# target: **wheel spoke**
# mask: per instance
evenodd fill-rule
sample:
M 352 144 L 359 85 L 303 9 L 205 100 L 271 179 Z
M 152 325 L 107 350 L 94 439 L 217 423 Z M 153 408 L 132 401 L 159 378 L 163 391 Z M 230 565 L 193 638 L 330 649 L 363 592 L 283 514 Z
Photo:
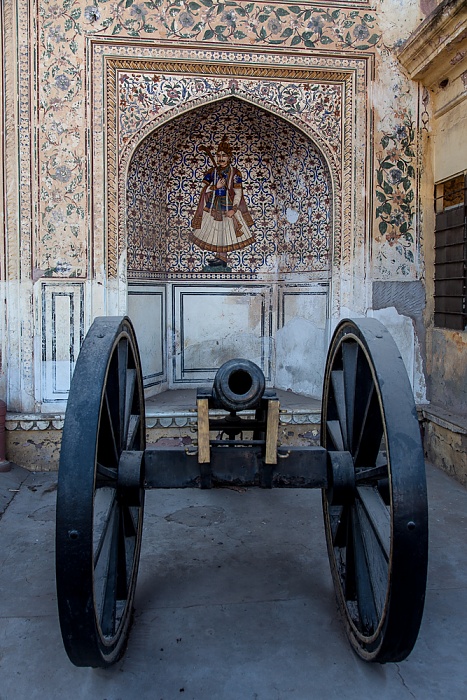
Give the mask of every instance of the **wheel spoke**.
M 111 413 L 108 398 L 106 391 L 104 398 L 102 410 L 100 418 L 97 461 L 101 465 L 112 469 L 117 467 L 119 459 L 119 454 L 116 436 L 115 436 Z
M 139 415 L 131 415 L 129 421 L 128 434 L 126 444 L 126 450 L 133 450 L 135 447 L 135 443 L 138 433 L 141 422 Z
M 359 440 L 374 390 L 374 383 L 370 368 L 365 355 L 360 349 L 357 355 L 356 384 L 355 399 L 353 413 L 353 424 L 352 453 L 354 456 L 359 445 Z
M 128 369 L 126 375 L 125 402 L 125 406 L 123 424 L 123 439 L 122 443 L 125 449 L 128 449 L 128 437 L 133 404 L 136 381 L 136 369 Z
M 331 373 L 331 379 L 337 411 L 343 440 L 345 448 L 346 450 L 348 445 L 347 434 L 346 403 L 345 400 L 344 375 L 343 370 L 333 370 Z
M 139 509 L 134 507 L 125 507 L 122 509 L 123 531 L 125 542 L 126 579 L 126 585 L 129 590 L 130 587 L 133 568 L 132 564 L 135 554 L 135 550 L 138 533 L 138 527 Z
M 132 506 L 128 506 L 124 505 L 122 508 L 124 531 L 125 537 L 128 538 L 136 537 L 138 528 L 139 508 Z
M 330 438 L 334 446 L 334 449 L 338 451 L 344 451 L 344 445 L 343 438 L 341 430 L 340 422 L 337 420 L 330 420 L 326 422 L 328 436 Z
M 346 544 L 348 524 L 348 518 L 349 512 L 347 506 L 329 506 L 330 516 L 330 523 L 333 547 L 343 548 Z
M 368 517 L 367 513 L 363 507 L 361 502 L 357 501 L 356 506 L 361 529 L 366 558 L 373 596 L 379 618 L 382 616 L 386 601 L 388 585 L 388 560 L 385 549 L 382 546 Z
M 347 436 L 347 448 L 351 453 L 353 449 L 354 429 L 354 416 L 357 387 L 358 346 L 356 342 L 347 342 L 343 344 L 342 351 L 343 364 L 344 386 L 346 414 Z
M 380 452 L 384 429 L 382 419 L 377 393 L 374 386 L 368 401 L 360 433 L 356 444 L 355 463 L 355 467 L 364 466 L 369 467 L 374 466 L 379 452 Z
M 106 400 L 110 417 L 112 429 L 118 456 L 122 450 L 121 438 L 121 426 L 122 422 L 121 415 L 121 403 L 118 358 L 118 353 L 115 352 L 110 362 L 105 393 Z
M 389 560 L 390 551 L 391 525 L 389 510 L 376 489 L 368 486 L 358 486 L 356 490 L 358 499 L 365 511 L 369 522 L 378 540 L 387 560 Z
M 94 592 L 98 614 L 103 634 L 107 636 L 113 634 L 115 617 L 116 575 L 117 571 L 119 515 L 119 509 L 115 497 L 98 544 L 94 561 Z
M 98 566 L 101 555 L 104 548 L 104 544 L 108 545 L 107 539 L 109 534 L 109 528 L 113 520 L 116 503 L 116 493 L 115 489 L 105 488 L 101 488 L 95 494 L 93 526 L 93 552 L 94 568 Z
M 361 627 L 364 633 L 369 634 L 374 632 L 378 623 L 378 618 L 371 582 L 362 533 L 360 520 L 355 506 L 353 506 L 351 515 L 352 527 L 353 552 L 355 571 L 355 589 Z
M 125 423 L 126 401 L 127 378 L 128 362 L 128 342 L 127 338 L 122 338 L 119 343 L 117 350 L 118 384 L 118 409 L 119 427 L 120 445 L 121 449 L 124 449 L 125 441 Z
M 356 470 L 356 482 L 359 484 L 369 483 L 374 482 L 387 477 L 388 471 L 388 467 L 386 463 L 384 465 L 367 468 L 361 468 Z
M 108 467 L 98 462 L 97 465 L 97 474 L 101 478 L 104 483 L 104 485 L 106 481 L 115 481 L 117 477 L 117 467 Z
M 118 549 L 117 572 L 117 576 L 116 599 L 120 601 L 127 601 L 129 587 L 128 585 L 129 581 L 127 572 L 131 572 L 131 564 L 132 556 L 127 561 L 127 540 L 125 534 L 125 521 L 124 523 L 126 509 L 122 507 L 120 512 L 118 536 Z

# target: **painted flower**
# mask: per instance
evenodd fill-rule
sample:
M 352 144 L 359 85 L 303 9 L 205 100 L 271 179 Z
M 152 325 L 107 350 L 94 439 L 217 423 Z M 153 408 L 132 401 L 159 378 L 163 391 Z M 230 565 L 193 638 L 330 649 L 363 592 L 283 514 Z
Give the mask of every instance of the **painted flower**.
M 400 183 L 402 179 L 403 175 L 400 169 L 396 168 L 394 168 L 389 171 L 389 177 L 391 184 L 396 185 Z
M 114 2 L 109 6 L 110 12 L 112 17 L 116 19 L 120 19 L 122 17 L 123 13 L 123 8 L 119 2 Z
M 52 27 L 50 28 L 49 33 L 49 38 L 57 43 L 64 41 L 65 37 L 60 26 L 56 25 L 58 26 Z
M 66 131 L 64 127 L 61 122 L 54 121 L 51 128 L 59 135 L 60 135 Z
M 399 227 L 405 222 L 406 218 L 403 212 L 399 211 L 396 211 L 391 217 L 391 224 L 392 224 Z
M 255 32 L 259 24 L 259 20 L 257 18 L 251 17 L 253 18 L 249 18 L 246 24 L 246 26 L 250 31 Z
M 364 41 L 368 38 L 370 33 L 368 27 L 363 24 L 359 24 L 361 25 L 356 25 L 353 30 L 353 34 L 356 40 L 360 41 Z
M 84 11 L 84 15 L 85 19 L 92 23 L 100 19 L 100 12 L 97 6 L 93 5 L 91 5 L 86 7 Z
M 56 5 L 54 5 L 49 8 L 49 15 L 55 18 L 57 18 L 63 14 L 63 10 L 60 6 Z
M 195 22 L 195 20 L 193 16 L 190 12 L 185 11 L 179 14 L 179 21 L 182 26 L 183 27 L 188 28 L 192 26 Z
M 174 99 L 179 98 L 179 92 L 175 89 L 172 88 L 167 91 L 167 97 Z
M 272 17 L 273 18 L 270 18 L 267 25 L 269 30 L 272 34 L 277 34 L 281 32 L 282 28 L 281 22 L 276 18 Z
M 228 26 L 235 26 L 237 18 L 237 16 L 234 10 L 231 10 L 224 12 L 221 17 L 221 21 L 227 25 Z
M 304 26 L 302 25 L 304 24 L 302 20 L 298 17 L 294 17 L 290 19 L 289 23 L 291 28 L 294 29 L 299 29 Z
M 49 102 L 49 106 L 53 111 L 57 111 L 60 110 L 63 104 L 63 99 L 58 97 L 52 97 Z
M 148 10 L 142 5 L 134 4 L 131 9 L 130 14 L 132 16 L 138 19 L 142 19 L 144 22 L 144 19 L 147 14 Z
M 394 205 L 400 206 L 405 203 L 405 193 L 396 191 L 392 197 L 392 201 Z
M 397 125 L 395 129 L 394 134 L 395 138 L 400 141 L 407 139 L 407 131 L 405 125 Z
M 63 212 L 61 209 L 54 209 L 52 213 L 52 217 L 55 223 L 60 223 L 66 220 Z
M 401 238 L 401 234 L 394 229 L 386 234 L 386 239 L 390 246 L 392 246 Z
M 70 80 L 66 74 L 61 74 L 56 77 L 55 82 L 56 86 L 61 90 L 66 91 L 70 86 Z
M 312 20 L 308 23 L 307 27 L 312 30 L 313 33 L 321 33 L 321 31 L 324 26 L 324 20 L 320 17 L 315 17 L 311 19 Z
M 62 194 L 59 189 L 55 189 L 51 191 L 50 196 L 51 201 L 56 204 L 62 201 Z
M 292 107 L 297 105 L 298 99 L 297 95 L 289 94 L 284 100 L 285 104 L 289 105 Z
M 55 272 L 58 274 L 67 274 L 72 268 L 71 264 L 66 261 L 62 261 L 58 260 L 55 266 Z
M 164 10 L 160 9 L 159 12 L 154 15 L 154 19 L 156 23 L 160 24 L 163 26 L 166 24 L 167 20 L 167 14 Z
M 64 183 L 69 181 L 71 177 L 71 172 L 69 168 L 65 166 L 60 166 L 56 168 L 54 177 L 61 182 L 65 182 Z

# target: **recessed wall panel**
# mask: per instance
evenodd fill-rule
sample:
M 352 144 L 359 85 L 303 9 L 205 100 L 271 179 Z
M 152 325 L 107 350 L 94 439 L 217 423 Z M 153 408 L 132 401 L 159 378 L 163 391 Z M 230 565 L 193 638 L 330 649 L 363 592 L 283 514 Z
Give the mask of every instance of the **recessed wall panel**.
M 143 376 L 143 383 L 145 388 L 159 385 L 167 381 L 166 342 L 166 288 L 162 284 L 161 286 L 138 284 L 129 286 L 128 297 L 128 314 L 132 321 L 135 329 L 141 360 Z
M 276 387 L 298 393 L 317 397 L 321 397 L 328 337 L 327 318 L 329 285 L 323 283 L 312 285 L 290 285 L 278 287 L 278 327 L 275 340 L 276 352 Z
M 42 341 L 41 358 L 42 363 L 41 384 L 41 397 L 43 403 L 63 403 L 68 397 L 71 380 L 75 365 L 84 336 L 84 288 L 82 283 L 44 283 L 42 287 Z
M 268 381 L 271 376 L 271 292 L 267 286 L 183 286 L 173 285 L 173 327 L 180 330 L 173 335 L 174 350 L 173 355 L 173 384 L 195 384 L 213 379 L 218 368 L 226 361 L 236 357 L 252 360 L 262 368 Z

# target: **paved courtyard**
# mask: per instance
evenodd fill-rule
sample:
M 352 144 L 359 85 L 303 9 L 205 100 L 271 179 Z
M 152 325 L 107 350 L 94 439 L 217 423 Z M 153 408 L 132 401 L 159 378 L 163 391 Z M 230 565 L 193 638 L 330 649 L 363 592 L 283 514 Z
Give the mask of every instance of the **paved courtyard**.
M 337 611 L 326 552 L 319 492 L 306 490 L 238 491 L 231 489 L 147 491 L 145 527 L 135 606 L 136 614 L 125 658 L 108 671 L 72 667 L 63 649 L 57 615 L 54 572 L 54 518 L 57 473 L 29 473 L 17 467 L 0 477 L 0 638 L 0 700 L 130 700 L 189 700 L 353 700 L 467 699 L 467 491 L 441 471 L 427 465 L 430 515 L 430 555 L 426 607 L 419 638 L 410 658 L 399 664 L 365 664 L 350 649 Z

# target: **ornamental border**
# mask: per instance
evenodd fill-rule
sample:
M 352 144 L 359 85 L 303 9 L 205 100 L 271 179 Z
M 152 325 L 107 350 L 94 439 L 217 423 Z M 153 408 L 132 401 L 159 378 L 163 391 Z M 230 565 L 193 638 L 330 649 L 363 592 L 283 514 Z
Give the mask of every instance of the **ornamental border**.
M 118 122 L 117 75 L 119 70 L 139 70 L 186 75 L 206 74 L 223 77 L 276 78 L 287 81 L 298 79 L 302 82 L 331 82 L 343 85 L 342 112 L 343 116 L 342 151 L 341 163 L 337 164 L 325 142 L 314 131 L 301 121 L 292 119 L 290 115 L 270 106 L 259 105 L 264 109 L 284 119 L 298 128 L 315 142 L 325 156 L 333 178 L 334 190 L 333 196 L 334 216 L 333 249 L 333 264 L 339 266 L 342 261 L 349 261 L 351 250 L 351 216 L 346 217 L 341 229 L 342 211 L 350 212 L 352 173 L 354 94 L 362 88 L 365 81 L 361 71 L 361 59 L 335 59 L 336 67 L 329 66 L 329 58 L 324 67 L 274 66 L 261 64 L 247 65 L 240 63 L 213 63 L 209 61 L 185 61 L 179 58 L 171 60 L 148 57 L 119 57 L 104 55 L 103 60 L 103 70 L 105 77 L 105 131 L 107 138 L 105 149 L 105 167 L 108 185 L 106 208 L 107 237 L 106 250 L 106 265 L 108 278 L 118 277 L 118 262 L 125 247 L 124 206 L 123 196 L 127 165 L 136 145 L 152 131 L 181 113 L 191 111 L 199 106 L 225 98 L 227 94 L 219 98 L 219 94 L 200 101 L 194 100 L 158 117 L 144 127 L 142 134 L 136 135 L 120 154 L 117 149 Z M 254 100 L 236 94 L 240 98 L 255 104 Z M 341 187 L 340 196 L 336 196 L 337 186 Z M 367 64 L 366 56 L 363 62 L 365 69 Z

